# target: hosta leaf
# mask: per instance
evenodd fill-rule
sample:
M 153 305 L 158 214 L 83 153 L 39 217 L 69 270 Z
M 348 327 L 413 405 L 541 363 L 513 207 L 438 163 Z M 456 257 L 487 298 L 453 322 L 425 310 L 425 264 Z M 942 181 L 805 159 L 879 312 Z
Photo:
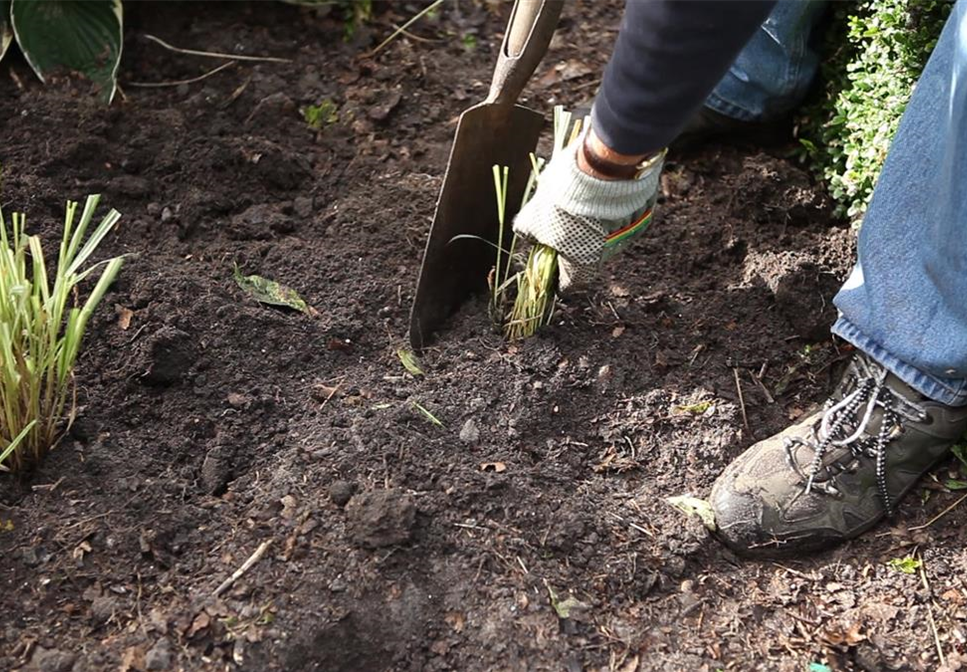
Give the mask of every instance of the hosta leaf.
M 8 0 L 0 0 L 0 59 L 2 59 L 13 38 L 13 34 L 10 22 L 10 4 Z
M 11 11 L 12 27 L 19 45 L 32 69 L 42 81 L 59 74 L 81 75 L 94 83 L 102 100 L 110 103 L 116 90 L 116 75 L 122 49 L 122 9 L 120 0 L 12 0 Z
M 234 279 L 240 288 L 258 301 L 265 304 L 288 307 L 309 314 L 313 313 L 311 309 L 296 291 L 275 281 L 256 275 L 243 276 L 236 265 L 233 272 Z

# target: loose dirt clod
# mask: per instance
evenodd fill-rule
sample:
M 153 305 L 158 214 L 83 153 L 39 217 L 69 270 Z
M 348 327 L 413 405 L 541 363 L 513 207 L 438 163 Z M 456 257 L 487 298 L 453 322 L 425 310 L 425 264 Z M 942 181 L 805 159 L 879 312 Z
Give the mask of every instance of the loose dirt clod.
M 329 488 L 329 495 L 332 502 L 338 506 L 343 507 L 350 501 L 355 491 L 355 485 L 349 481 L 341 480 L 337 480 L 332 483 Z
M 190 369 L 194 356 L 194 350 L 191 336 L 185 332 L 173 327 L 161 327 L 143 346 L 142 356 L 145 362 L 143 380 L 148 384 L 160 386 L 167 386 L 178 382 Z
M 416 516 L 416 507 L 410 497 L 395 490 L 380 490 L 360 494 L 352 499 L 347 509 L 353 542 L 367 548 L 378 548 L 406 542 L 410 539 Z

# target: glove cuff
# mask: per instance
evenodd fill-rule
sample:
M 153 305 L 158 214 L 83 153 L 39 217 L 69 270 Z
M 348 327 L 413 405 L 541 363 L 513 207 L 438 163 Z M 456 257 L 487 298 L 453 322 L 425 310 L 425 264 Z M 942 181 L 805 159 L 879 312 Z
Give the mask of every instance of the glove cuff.
M 656 193 L 664 157 L 664 151 L 649 163 L 637 178 L 626 180 L 603 180 L 584 173 L 577 165 L 577 152 L 582 143 L 579 139 L 553 159 L 540 179 L 553 193 L 544 192 L 543 196 L 570 214 L 608 220 L 618 220 L 644 208 Z

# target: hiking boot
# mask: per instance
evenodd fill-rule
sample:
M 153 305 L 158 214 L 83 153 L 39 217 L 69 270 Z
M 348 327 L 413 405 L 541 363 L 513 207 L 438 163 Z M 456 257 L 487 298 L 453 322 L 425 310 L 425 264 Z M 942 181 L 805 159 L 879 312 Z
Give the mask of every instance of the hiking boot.
M 947 455 L 951 446 L 967 432 L 967 407 L 953 408 L 924 397 L 863 353 L 855 355 L 839 385 L 822 410 L 777 435 L 753 445 L 728 466 L 714 484 L 710 499 L 721 539 L 736 552 L 748 555 L 772 555 L 822 549 L 862 534 L 895 509 L 902 498 L 927 471 Z
M 752 144 L 758 146 L 770 146 L 784 143 L 792 139 L 792 124 L 789 116 L 780 119 L 765 121 L 747 121 L 734 118 L 717 112 L 703 105 L 689 120 L 684 128 L 670 144 L 670 148 L 676 150 L 690 149 L 711 141 L 733 144 Z
M 717 112 L 703 105 L 691 116 L 683 129 L 670 144 L 672 150 L 684 150 L 691 149 L 711 141 L 735 144 L 751 144 L 759 146 L 779 145 L 792 139 L 792 117 L 788 116 L 779 119 L 766 121 L 744 121 Z M 593 104 L 593 98 L 578 105 L 571 111 L 574 119 L 583 119 L 590 115 Z

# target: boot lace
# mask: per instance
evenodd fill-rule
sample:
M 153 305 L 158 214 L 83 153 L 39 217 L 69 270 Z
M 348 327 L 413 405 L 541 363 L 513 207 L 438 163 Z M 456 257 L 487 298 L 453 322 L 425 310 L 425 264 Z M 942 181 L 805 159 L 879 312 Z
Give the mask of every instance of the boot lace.
M 813 428 L 809 437 L 788 437 L 784 441 L 787 452 L 797 445 L 809 446 L 814 452 L 807 476 L 805 490 L 808 494 L 814 486 L 830 494 L 836 494 L 835 486 L 830 483 L 817 483 L 815 479 L 823 468 L 823 458 L 832 447 L 847 447 L 854 458 L 865 456 L 875 460 L 875 473 L 878 494 L 887 513 L 892 514 L 895 502 L 888 491 L 886 477 L 886 452 L 889 442 L 903 432 L 903 420 L 918 422 L 926 421 L 928 414 L 924 407 L 885 384 L 889 372 L 883 367 L 861 355 L 854 357 L 847 372 L 846 392 L 840 401 L 827 400 L 821 420 Z M 873 437 L 865 434 L 877 407 L 882 413 L 879 430 Z

